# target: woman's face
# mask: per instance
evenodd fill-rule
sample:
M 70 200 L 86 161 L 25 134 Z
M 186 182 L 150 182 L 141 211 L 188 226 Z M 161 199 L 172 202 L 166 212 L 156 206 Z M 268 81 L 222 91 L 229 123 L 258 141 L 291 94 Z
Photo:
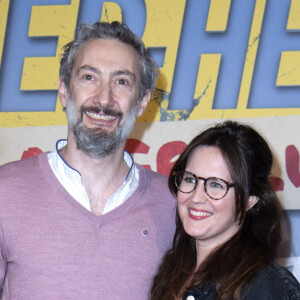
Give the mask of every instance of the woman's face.
M 235 220 L 235 192 L 233 187 L 229 188 L 227 193 L 221 200 L 213 200 L 205 192 L 203 180 L 199 180 L 196 188 L 190 193 L 183 193 L 179 191 L 177 195 L 178 201 L 178 211 L 186 233 L 195 238 L 198 245 L 210 246 L 215 247 L 224 242 L 232 236 L 238 231 L 239 226 Z M 231 176 L 226 163 L 220 151 L 217 147 L 207 146 L 200 146 L 189 157 L 185 171 L 191 172 L 197 176 L 206 178 L 213 177 L 220 178 L 228 182 L 233 183 Z

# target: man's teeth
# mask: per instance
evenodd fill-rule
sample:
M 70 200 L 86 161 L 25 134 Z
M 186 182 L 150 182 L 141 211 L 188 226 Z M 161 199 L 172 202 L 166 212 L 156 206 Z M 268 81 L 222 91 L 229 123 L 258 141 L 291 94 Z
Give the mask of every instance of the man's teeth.
M 212 213 L 200 211 L 189 210 L 189 213 L 193 215 L 198 217 L 201 216 L 211 216 L 212 214 Z
M 86 110 L 86 114 L 91 118 L 98 120 L 103 120 L 108 121 L 115 120 L 116 118 L 116 116 L 108 115 L 99 115 L 99 114 L 87 111 Z

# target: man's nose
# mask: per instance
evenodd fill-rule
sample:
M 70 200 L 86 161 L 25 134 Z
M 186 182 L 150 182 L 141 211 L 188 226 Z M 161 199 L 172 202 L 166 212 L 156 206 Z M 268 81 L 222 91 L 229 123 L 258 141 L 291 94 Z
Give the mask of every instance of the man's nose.
M 114 98 L 112 89 L 109 83 L 105 83 L 105 82 L 98 86 L 98 87 L 96 91 L 96 97 L 95 97 L 98 104 L 102 107 L 106 107 L 113 106 Z

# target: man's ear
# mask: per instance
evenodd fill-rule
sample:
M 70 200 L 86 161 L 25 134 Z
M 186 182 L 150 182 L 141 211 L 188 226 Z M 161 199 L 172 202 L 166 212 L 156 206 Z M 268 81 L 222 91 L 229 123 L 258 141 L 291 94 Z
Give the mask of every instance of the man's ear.
M 66 107 L 67 101 L 67 89 L 64 82 L 63 81 L 63 77 L 61 77 L 59 78 L 58 87 L 58 92 L 60 100 L 61 103 L 63 107 Z
M 259 198 L 256 196 L 250 196 L 248 200 L 247 207 L 246 211 L 247 209 L 247 211 L 249 210 L 258 202 Z
M 137 117 L 140 117 L 144 112 L 149 102 L 151 97 L 151 93 L 150 89 L 147 89 L 145 93 L 145 94 L 141 100 L 139 104 L 139 108 Z

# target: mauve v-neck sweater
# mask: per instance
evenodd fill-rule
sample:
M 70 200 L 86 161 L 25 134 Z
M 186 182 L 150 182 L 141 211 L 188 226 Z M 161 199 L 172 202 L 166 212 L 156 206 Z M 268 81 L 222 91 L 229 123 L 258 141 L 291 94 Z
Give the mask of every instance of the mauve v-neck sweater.
M 171 245 L 175 227 L 175 201 L 168 191 L 165 177 L 139 166 L 139 186 L 130 198 L 111 212 L 97 217 L 83 207 L 69 195 L 56 178 L 49 165 L 46 153 L 35 157 L 7 164 L 0 167 L 0 284 L 4 286 L 3 300 L 14 299 L 52 299 L 85 299 L 89 300 L 98 299 L 120 300 L 147 299 L 152 279 L 165 252 Z

